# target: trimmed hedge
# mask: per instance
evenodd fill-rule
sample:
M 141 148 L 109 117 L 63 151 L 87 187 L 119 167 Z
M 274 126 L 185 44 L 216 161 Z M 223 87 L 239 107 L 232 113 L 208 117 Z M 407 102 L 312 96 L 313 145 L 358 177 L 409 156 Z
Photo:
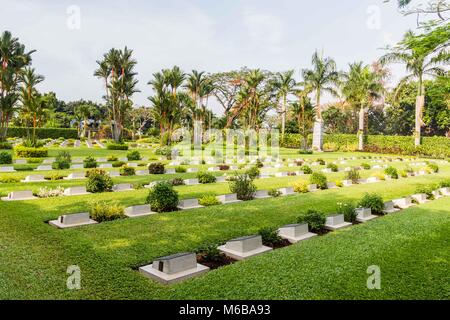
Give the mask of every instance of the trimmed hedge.
M 411 136 L 394 136 L 372 135 L 366 136 L 365 151 L 368 152 L 391 154 L 426 156 L 437 158 L 445 158 L 450 157 L 450 139 L 445 137 L 423 137 L 422 145 L 416 148 L 414 144 L 414 138 Z M 347 151 L 352 152 L 357 150 L 358 144 L 358 139 L 356 134 L 335 134 L 331 135 L 325 135 L 324 140 L 324 151 Z M 298 134 L 286 134 L 282 147 L 291 148 L 300 148 L 301 142 L 303 138 Z M 312 138 L 311 135 L 308 140 L 311 142 Z
M 57 139 L 61 137 L 67 139 L 78 139 L 78 134 L 77 129 L 69 128 L 36 128 L 36 135 L 38 139 L 48 139 L 46 138 Z M 9 127 L 7 133 L 7 137 L 11 137 L 26 138 L 32 135 L 33 128 L 21 127 Z
M 20 146 L 15 146 L 14 150 L 16 157 L 23 158 L 43 158 L 48 156 L 48 149 L 44 148 L 36 148 Z

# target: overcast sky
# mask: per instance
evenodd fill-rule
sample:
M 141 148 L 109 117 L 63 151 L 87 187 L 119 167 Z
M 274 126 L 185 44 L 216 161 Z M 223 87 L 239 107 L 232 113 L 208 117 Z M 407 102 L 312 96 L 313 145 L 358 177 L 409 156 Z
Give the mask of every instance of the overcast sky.
M 137 68 L 140 92 L 135 95 L 134 102 L 139 105 L 148 105 L 147 97 L 152 93 L 147 83 L 155 71 L 177 65 L 187 72 L 194 69 L 212 72 L 237 69 L 243 66 L 278 71 L 294 69 L 298 78 L 300 69 L 309 67 L 312 54 L 316 48 L 335 59 L 340 69 L 346 69 L 349 62 L 361 60 L 369 64 L 384 53 L 380 48 L 399 41 L 406 30 L 416 28 L 415 16 L 403 17 L 397 10 L 394 0 L 387 4 L 380 0 L 325 0 L 319 1 L 289 0 L 194 0 L 100 1 L 0 0 L 1 14 L 0 31 L 8 30 L 30 49 L 38 50 L 33 55 L 33 66 L 47 78 L 40 86 L 41 91 L 55 91 L 58 98 L 69 101 L 82 98 L 100 102 L 104 91 L 101 81 L 93 76 L 97 60 L 112 47 L 121 48 L 127 46 L 134 50 L 134 56 L 138 63 Z M 403 68 L 395 68 L 396 78 L 402 73 Z

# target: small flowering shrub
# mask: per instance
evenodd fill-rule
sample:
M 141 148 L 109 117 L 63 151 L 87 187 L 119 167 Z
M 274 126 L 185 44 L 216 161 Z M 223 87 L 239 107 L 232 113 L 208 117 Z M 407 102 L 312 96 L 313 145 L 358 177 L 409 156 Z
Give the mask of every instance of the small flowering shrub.
M 281 192 L 277 189 L 275 188 L 270 190 L 269 189 L 268 194 L 269 196 L 274 197 L 276 198 L 281 196 Z
M 62 196 L 64 193 L 64 188 L 59 186 L 57 188 L 53 189 L 46 187 L 44 187 L 40 188 L 37 194 L 38 197 L 41 198 L 49 198 Z
M 397 169 L 391 166 L 390 166 L 384 170 L 385 174 L 389 176 L 393 179 L 398 179 L 399 176 L 398 175 Z
M 337 205 L 337 210 L 336 210 L 338 214 L 343 214 L 346 222 L 354 223 L 356 220 L 357 215 L 356 210 L 356 208 L 352 202 L 338 202 Z
M 308 185 L 307 183 L 303 181 L 299 181 L 299 182 L 294 183 L 293 187 L 295 192 L 300 193 L 307 193 L 309 192 Z
M 206 207 L 217 205 L 221 204 L 220 203 L 220 201 L 215 197 L 217 196 L 211 195 L 203 195 L 199 200 L 199 204 Z

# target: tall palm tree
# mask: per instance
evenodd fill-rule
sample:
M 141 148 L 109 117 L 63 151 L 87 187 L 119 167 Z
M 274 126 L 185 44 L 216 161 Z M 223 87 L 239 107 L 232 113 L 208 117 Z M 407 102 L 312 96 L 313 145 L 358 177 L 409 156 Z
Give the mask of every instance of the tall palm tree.
M 323 125 L 321 105 L 321 98 L 323 93 L 326 92 L 336 96 L 337 94 L 335 86 L 338 82 L 339 74 L 336 70 L 336 63 L 332 58 L 319 56 L 317 50 L 312 57 L 312 69 L 303 69 L 302 74 L 304 81 L 311 89 L 315 94 L 315 98 L 316 122 L 314 126 L 313 148 L 321 152 L 323 145 Z
M 399 63 L 404 64 L 409 74 L 400 80 L 398 89 L 401 89 L 405 84 L 414 79 L 418 81 L 416 104 L 415 131 L 414 133 L 415 143 L 418 147 L 421 143 L 421 129 L 424 124 L 422 117 L 425 104 L 425 97 L 424 76 L 438 76 L 448 74 L 440 65 L 447 65 L 450 61 L 450 55 L 447 50 L 442 50 L 442 43 L 427 41 L 427 44 L 425 45 L 417 41 L 418 37 L 414 35 L 413 31 L 408 31 L 401 42 L 388 53 L 381 57 L 379 61 L 383 65 L 394 63 Z
M 27 52 L 25 50 L 25 46 L 19 42 L 18 38 L 14 38 L 9 31 L 4 31 L 0 38 L 0 140 L 5 140 L 6 138 L 9 121 L 16 108 L 20 98 L 20 84 L 22 80 L 21 74 L 24 68 L 31 63 L 31 54 L 35 52 L 34 50 Z
M 359 110 L 359 128 L 358 132 L 359 144 L 359 150 L 364 150 L 364 142 L 365 126 L 364 122 L 366 110 L 373 105 L 373 101 L 380 98 L 385 91 L 384 84 L 383 86 L 384 75 L 385 75 L 381 69 L 373 70 L 367 65 L 363 65 L 363 62 L 357 62 L 349 65 L 349 72 L 342 75 L 342 92 L 348 102 L 352 105 L 355 110 Z
M 281 106 L 280 111 L 281 117 L 281 121 L 282 141 L 284 138 L 286 122 L 287 106 L 288 106 L 287 99 L 288 96 L 293 93 L 296 85 L 295 79 L 293 77 L 295 71 L 291 70 L 283 73 L 277 73 L 274 82 L 274 86 L 278 92 L 278 99 L 281 100 Z
M 31 117 L 32 121 L 33 130 L 32 139 L 32 143 L 35 144 L 36 142 L 36 130 L 37 122 L 44 112 L 45 106 L 45 99 L 37 92 L 36 86 L 40 83 L 46 79 L 41 75 L 35 74 L 35 69 L 31 68 L 25 68 L 22 74 L 21 73 L 22 83 L 21 94 L 20 98 L 22 103 L 22 107 L 23 113 L 27 114 Z
M 311 88 L 303 84 L 299 84 L 295 90 L 295 95 L 298 100 L 291 103 L 291 111 L 294 118 L 296 119 L 300 135 L 302 136 L 303 142 L 301 148 L 303 150 L 308 150 L 308 145 L 307 141 L 308 135 L 312 130 L 314 123 L 314 109 L 308 96 L 312 92 Z

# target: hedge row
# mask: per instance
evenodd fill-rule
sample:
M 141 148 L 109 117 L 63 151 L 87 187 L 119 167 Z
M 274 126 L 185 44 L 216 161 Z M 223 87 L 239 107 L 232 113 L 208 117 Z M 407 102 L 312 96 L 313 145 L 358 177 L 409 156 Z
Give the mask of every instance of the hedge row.
M 61 137 L 67 139 L 74 139 L 78 138 L 78 134 L 77 129 L 69 128 L 36 128 L 36 134 L 37 138 L 42 139 L 50 138 L 53 139 L 57 139 Z M 32 135 L 33 128 L 21 127 L 9 127 L 7 132 L 7 136 L 13 138 L 15 137 L 20 138 L 26 138 Z
M 414 138 L 411 136 L 392 136 L 370 135 L 366 137 L 365 147 L 365 151 L 371 152 L 391 154 L 414 155 L 418 155 L 439 158 L 446 158 L 450 157 L 450 139 L 445 137 L 424 137 L 421 146 L 416 148 L 414 144 Z M 331 135 L 325 135 L 324 140 L 324 151 L 356 151 L 358 148 L 358 140 L 357 135 L 347 134 L 335 134 Z M 282 146 L 289 148 L 299 148 L 303 139 L 299 134 L 286 134 Z M 311 134 L 307 139 L 310 146 L 312 142 Z

